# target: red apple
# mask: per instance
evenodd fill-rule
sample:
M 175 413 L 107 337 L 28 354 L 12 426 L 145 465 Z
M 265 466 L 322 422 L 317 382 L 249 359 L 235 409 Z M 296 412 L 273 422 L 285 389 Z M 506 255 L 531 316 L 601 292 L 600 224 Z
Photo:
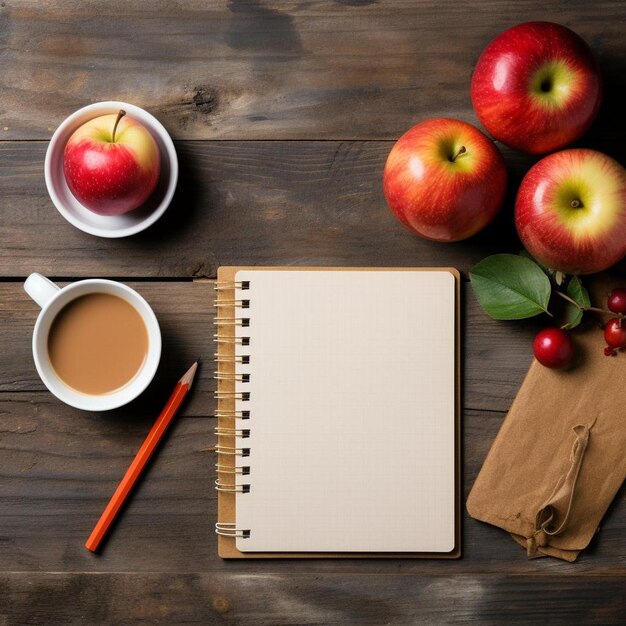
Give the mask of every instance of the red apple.
M 386 162 L 383 181 L 384 192 L 388 205 L 402 223 L 421 237 L 436 241 L 451 242 L 468 238 L 484 228 L 498 212 L 505 194 L 507 175 L 503 158 L 491 140 L 473 126 L 462 121 L 437 117 L 418 124 L 402 135 L 393 147 Z
M 160 170 L 160 158 L 158 146 L 150 133 L 141 123 L 120 113 L 101 116 L 89 121 L 75 131 L 65 146 L 63 164 L 65 177 L 69 188 L 82 205 L 99 215 L 118 215 L 137 209 L 147 200 L 157 186 Z
M 494 39 L 481 54 L 472 77 L 471 94 L 474 109 L 483 126 L 498 140 L 514 148 L 533 154 L 541 154 L 561 148 L 574 141 L 586 132 L 595 118 L 601 104 L 601 79 L 597 65 L 587 44 L 575 33 L 561 25 L 547 22 L 528 22 L 509 29 Z
M 515 205 L 515 222 L 521 240 L 530 253 L 538 260 L 550 268 L 570 274 L 584 274 L 602 271 L 614 264 L 626 255 L 626 172 L 620 164 L 603 153 L 587 149 L 572 149 L 552 154 L 542 159 L 527 173 L 520 186 Z

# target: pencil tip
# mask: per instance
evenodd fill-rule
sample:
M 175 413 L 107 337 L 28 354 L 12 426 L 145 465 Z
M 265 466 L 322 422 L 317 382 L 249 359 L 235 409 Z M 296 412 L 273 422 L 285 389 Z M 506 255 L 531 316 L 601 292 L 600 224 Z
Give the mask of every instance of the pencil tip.
M 191 386 L 197 370 L 198 366 L 198 361 L 195 361 L 189 369 L 181 378 L 178 382 Z

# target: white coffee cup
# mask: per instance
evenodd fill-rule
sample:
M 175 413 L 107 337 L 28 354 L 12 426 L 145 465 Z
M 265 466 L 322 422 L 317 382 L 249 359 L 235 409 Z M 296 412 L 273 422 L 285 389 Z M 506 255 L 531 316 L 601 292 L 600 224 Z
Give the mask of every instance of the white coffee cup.
M 40 274 L 32 273 L 24 283 L 25 292 L 42 308 L 35 325 L 32 343 L 33 356 L 38 373 L 48 390 L 65 403 L 79 409 L 93 411 L 105 411 L 125 405 L 141 394 L 152 380 L 157 370 L 161 354 L 161 337 L 159 325 L 154 313 L 144 298 L 131 288 L 119 282 L 101 279 L 92 279 L 75 282 L 62 288 Z M 140 371 L 127 385 L 113 392 L 100 395 L 93 395 L 80 392 L 67 385 L 55 373 L 48 354 L 48 335 L 53 321 L 63 307 L 74 299 L 92 293 L 102 293 L 118 296 L 133 306 L 143 319 L 148 335 L 148 354 Z

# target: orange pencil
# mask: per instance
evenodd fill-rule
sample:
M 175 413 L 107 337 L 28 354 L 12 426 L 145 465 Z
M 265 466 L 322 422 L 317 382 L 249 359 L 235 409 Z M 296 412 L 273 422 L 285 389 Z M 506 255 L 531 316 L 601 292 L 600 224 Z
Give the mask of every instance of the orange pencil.
M 182 403 L 192 384 L 198 365 L 197 360 L 177 383 L 171 396 L 154 424 L 98 521 L 85 545 L 92 552 L 97 551 L 101 543 L 118 514 L 121 508 L 140 476 Z

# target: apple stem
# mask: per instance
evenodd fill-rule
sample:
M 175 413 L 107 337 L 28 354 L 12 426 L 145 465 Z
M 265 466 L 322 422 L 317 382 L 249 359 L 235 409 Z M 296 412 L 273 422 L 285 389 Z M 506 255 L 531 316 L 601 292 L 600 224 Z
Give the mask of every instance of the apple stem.
M 575 199 L 571 201 L 570 206 L 573 208 L 578 208 L 582 206 L 582 203 L 577 199 Z
M 450 160 L 451 162 L 455 162 L 458 157 L 462 154 L 466 153 L 466 148 L 465 146 L 461 146 L 457 152 Z
M 126 113 L 124 110 L 120 110 L 117 115 L 117 117 L 115 121 L 112 133 L 112 136 L 111 143 L 115 143 L 115 137 L 117 128 L 120 121 L 122 117 L 126 115 Z

